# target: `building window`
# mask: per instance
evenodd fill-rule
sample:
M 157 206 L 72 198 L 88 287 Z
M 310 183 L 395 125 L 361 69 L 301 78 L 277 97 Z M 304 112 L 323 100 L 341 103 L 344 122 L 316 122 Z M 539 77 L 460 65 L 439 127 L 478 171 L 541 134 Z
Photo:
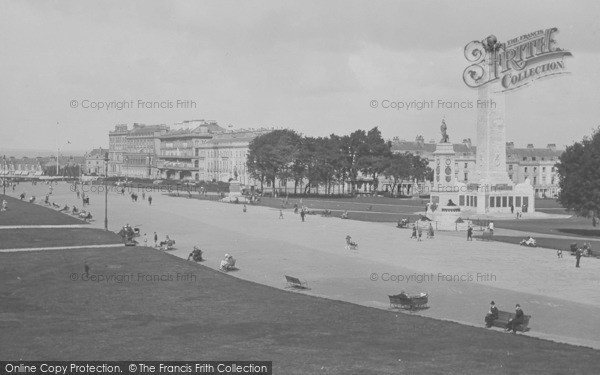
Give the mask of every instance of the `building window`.
M 528 171 L 528 167 L 524 167 L 524 172 L 527 173 Z
M 513 175 L 511 175 L 513 174 L 509 175 L 509 179 L 513 180 L 511 179 L 513 179 Z
M 464 168 L 467 169 L 468 167 L 468 163 L 464 163 Z
M 546 167 L 542 167 L 542 172 L 546 172 Z
M 532 161 L 536 161 L 536 157 L 534 157 L 536 156 L 532 157 Z
M 513 170 L 513 166 L 511 163 L 508 167 L 509 170 Z
M 523 161 L 526 161 L 527 159 L 527 157 L 523 157 Z

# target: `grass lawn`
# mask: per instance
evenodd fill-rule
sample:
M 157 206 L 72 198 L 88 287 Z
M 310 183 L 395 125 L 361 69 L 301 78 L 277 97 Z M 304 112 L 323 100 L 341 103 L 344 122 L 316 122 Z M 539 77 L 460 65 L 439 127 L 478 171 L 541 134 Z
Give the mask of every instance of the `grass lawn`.
M 123 243 L 121 237 L 113 232 L 94 229 L 81 228 L 47 229 L 36 228 L 36 229 L 24 229 L 8 229 L 0 230 L 0 249 L 20 248 L 41 247 L 70 246 L 74 246 Z
M 0 213 L 0 225 L 44 225 L 85 224 L 85 222 L 69 214 L 62 213 L 52 208 L 42 206 L 35 203 L 34 204 L 7 196 L 5 198 L 8 205 L 8 211 Z
M 152 249 L 140 247 L 113 249 L 0 253 L 0 360 L 273 360 L 274 374 L 397 374 L 401 373 L 472 374 L 551 374 L 600 373 L 600 357 L 596 350 L 545 341 L 519 334 L 515 335 L 425 318 L 405 313 L 375 309 L 303 295 L 311 292 L 288 292 L 244 281 Z M 114 277 L 110 282 L 81 281 L 85 261 L 91 267 L 90 276 Z M 148 281 L 156 276 L 164 281 Z
M 424 199 L 402 199 L 370 197 L 360 197 L 354 199 L 350 198 L 330 199 L 323 198 L 311 199 L 304 198 L 302 203 L 312 210 L 321 211 L 328 208 L 333 211 L 332 216 L 339 217 L 344 210 L 349 210 L 350 219 L 355 220 L 378 222 L 397 222 L 399 218 L 405 217 L 412 222 L 420 217 L 413 212 L 425 211 L 428 200 Z M 513 229 L 527 232 L 549 234 L 573 236 L 582 236 L 600 239 L 600 227 L 593 228 L 591 220 L 575 216 L 566 219 L 497 220 L 495 224 L 497 228 Z M 553 214 L 568 214 L 554 199 L 536 199 L 536 210 Z M 281 208 L 282 198 L 261 198 L 261 205 L 277 208 Z M 290 199 L 287 208 L 293 207 L 300 199 Z
M 567 255 L 569 252 L 571 242 L 572 243 L 578 243 L 579 247 L 583 246 L 584 241 L 579 241 L 571 239 L 565 238 L 559 238 L 537 237 L 536 235 L 535 239 L 538 247 L 545 248 L 553 250 L 563 250 L 564 254 L 562 255 Z M 506 236 L 494 235 L 492 240 L 496 241 L 515 244 L 519 244 L 525 237 Z M 600 241 L 591 240 L 587 240 L 584 242 L 590 242 L 592 249 L 600 250 Z M 480 235 L 476 235 L 475 238 L 480 238 Z M 528 249 L 528 247 L 524 247 L 524 249 Z

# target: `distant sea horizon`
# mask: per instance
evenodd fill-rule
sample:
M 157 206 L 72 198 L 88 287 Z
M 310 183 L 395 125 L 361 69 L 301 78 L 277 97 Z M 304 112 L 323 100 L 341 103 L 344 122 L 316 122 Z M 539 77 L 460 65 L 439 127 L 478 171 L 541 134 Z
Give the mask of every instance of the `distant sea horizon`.
M 0 148 L 0 157 L 6 156 L 6 158 L 13 157 L 18 158 L 27 157 L 31 158 L 42 157 L 56 156 L 56 150 L 48 149 L 30 149 L 22 148 L 24 149 L 8 148 Z M 85 150 L 60 150 L 59 153 L 62 156 L 84 156 L 87 151 Z

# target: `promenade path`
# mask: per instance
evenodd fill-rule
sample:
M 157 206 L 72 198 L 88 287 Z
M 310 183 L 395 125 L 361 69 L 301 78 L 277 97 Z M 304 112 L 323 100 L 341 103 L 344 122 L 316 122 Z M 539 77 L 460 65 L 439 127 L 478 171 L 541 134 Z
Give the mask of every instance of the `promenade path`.
M 284 210 L 284 220 L 279 219 L 279 209 L 250 206 L 245 214 L 240 205 L 171 197 L 152 192 L 152 205 L 141 199 L 141 191 L 137 191 L 139 198 L 136 204 L 130 198 L 113 192 L 109 193 L 109 229 L 116 232 L 124 225 L 140 226 L 142 234 L 147 233 L 148 245 L 153 245 L 153 231 L 157 232 L 160 240 L 167 235 L 176 240 L 176 249 L 171 254 L 186 259 L 194 244 L 201 247 L 207 260 L 202 265 L 216 269 L 225 253 L 233 254 L 240 269 L 230 276 L 281 288 L 285 287 L 284 275 L 291 275 L 307 281 L 311 289 L 302 293 L 355 303 L 381 309 L 389 309 L 388 295 L 405 291 L 409 293 L 429 292 L 430 308 L 415 314 L 482 327 L 490 301 L 494 300 L 501 310 L 513 311 L 515 303 L 520 303 L 527 315 L 533 315 L 527 335 L 596 348 L 600 349 L 600 324 L 596 321 L 600 315 L 600 260 L 583 258 L 580 268 L 575 268 L 573 257 L 557 258 L 555 253 L 547 249 L 522 247 L 498 242 L 465 241 L 465 235 L 437 232 L 435 240 L 411 241 L 409 230 L 396 229 L 394 223 L 371 223 L 309 215 L 304 223 L 290 210 Z M 104 228 L 104 194 L 90 193 L 90 210 L 94 216 L 93 227 Z M 68 184 L 55 185 L 51 201 L 82 207 Z M 43 197 L 48 190 L 47 186 L 21 184 L 16 191 Z M 359 245 L 357 250 L 345 250 L 345 235 L 350 235 Z M 497 235 L 503 235 L 502 229 L 497 229 Z

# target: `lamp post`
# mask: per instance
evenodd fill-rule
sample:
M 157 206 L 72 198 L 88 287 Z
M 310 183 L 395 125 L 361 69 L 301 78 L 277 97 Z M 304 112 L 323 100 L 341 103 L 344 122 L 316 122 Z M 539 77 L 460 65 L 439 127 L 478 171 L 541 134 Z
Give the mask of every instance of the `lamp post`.
M 107 232 L 108 230 L 108 224 L 107 207 L 108 187 L 107 183 L 108 171 L 108 167 L 109 155 L 107 151 L 104 156 L 105 168 L 104 184 L 105 194 L 105 210 L 104 227 Z
M 3 176 L 2 180 L 3 188 L 3 192 L 4 198 L 6 195 L 5 191 L 6 189 L 6 175 L 7 171 L 6 162 L 6 157 L 4 154 L 3 159 Z

